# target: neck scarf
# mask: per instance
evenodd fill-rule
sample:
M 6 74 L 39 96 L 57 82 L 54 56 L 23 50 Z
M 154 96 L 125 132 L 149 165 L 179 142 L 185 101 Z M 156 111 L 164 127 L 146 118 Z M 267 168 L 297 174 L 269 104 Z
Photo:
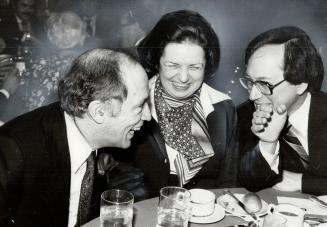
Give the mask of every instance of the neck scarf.
M 174 160 L 181 187 L 185 184 L 199 172 L 204 164 L 214 155 L 214 152 L 210 142 L 210 139 L 205 118 L 199 97 L 200 93 L 200 89 L 188 98 L 181 100 L 176 99 L 165 92 L 162 86 L 160 79 L 158 78 L 155 85 L 154 98 L 155 106 L 158 119 L 158 123 L 166 144 L 178 152 L 175 161 Z

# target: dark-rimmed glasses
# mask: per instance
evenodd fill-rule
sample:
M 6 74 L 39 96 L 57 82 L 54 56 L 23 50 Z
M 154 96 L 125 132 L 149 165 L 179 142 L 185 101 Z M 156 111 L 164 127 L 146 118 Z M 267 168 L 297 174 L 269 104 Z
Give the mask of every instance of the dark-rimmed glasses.
M 264 95 L 272 95 L 273 93 L 273 89 L 280 85 L 281 84 L 285 81 L 286 81 L 285 79 L 281 81 L 274 85 L 273 85 L 268 82 L 257 80 L 259 81 L 254 81 L 247 77 L 243 77 L 239 79 L 242 86 L 249 91 L 251 91 L 253 87 L 253 85 Z

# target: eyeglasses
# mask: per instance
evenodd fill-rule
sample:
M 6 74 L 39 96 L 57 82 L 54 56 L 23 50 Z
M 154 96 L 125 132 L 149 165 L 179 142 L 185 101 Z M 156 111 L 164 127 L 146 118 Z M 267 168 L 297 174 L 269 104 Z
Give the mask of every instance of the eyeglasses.
M 281 81 L 274 85 L 273 85 L 268 82 L 257 80 L 259 81 L 254 81 L 246 77 L 244 77 L 239 79 L 242 86 L 246 89 L 250 91 L 253 87 L 253 85 L 257 87 L 263 95 L 272 95 L 273 93 L 273 89 L 280 85 L 281 84 L 285 81 L 286 81 L 285 79 Z

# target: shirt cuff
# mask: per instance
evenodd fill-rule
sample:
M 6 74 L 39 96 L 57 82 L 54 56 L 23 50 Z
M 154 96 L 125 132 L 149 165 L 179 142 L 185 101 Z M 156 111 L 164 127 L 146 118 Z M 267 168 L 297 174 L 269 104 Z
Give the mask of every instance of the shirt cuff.
M 6 95 L 7 100 L 8 98 L 9 100 L 10 94 L 7 90 L 3 89 L 0 89 L 0 93 L 2 93 L 5 97 Z
M 279 167 L 279 150 L 280 146 L 279 142 L 278 142 L 275 150 L 273 154 L 270 153 L 264 150 L 262 144 L 261 146 L 261 141 L 259 141 L 259 148 L 261 152 L 262 155 L 269 165 L 272 170 L 277 174 L 279 174 L 278 165 Z

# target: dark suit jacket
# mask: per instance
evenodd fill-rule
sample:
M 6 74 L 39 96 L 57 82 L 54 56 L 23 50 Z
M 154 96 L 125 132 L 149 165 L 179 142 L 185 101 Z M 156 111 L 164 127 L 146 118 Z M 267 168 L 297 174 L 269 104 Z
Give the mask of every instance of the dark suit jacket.
M 251 121 L 254 110 L 253 102 L 247 102 L 243 104 L 238 108 L 238 112 L 240 139 L 240 150 L 241 156 L 239 178 L 241 184 L 251 191 L 257 191 L 272 186 L 282 180 L 282 170 L 287 170 L 299 173 L 303 173 L 302 182 L 302 192 L 313 194 L 327 194 L 327 111 L 327 94 L 320 92 L 312 95 L 309 114 L 308 131 L 309 165 L 306 170 L 303 166 L 298 155 L 284 140 L 280 139 L 280 164 L 279 166 L 280 174 L 275 174 L 262 156 L 257 145 L 259 140 L 251 131 Z
M 0 121 L 3 121 L 4 123 L 4 118 L 3 120 L 2 116 L 4 113 L 4 111 L 6 108 L 8 101 L 7 97 L 2 93 L 0 91 Z
M 58 103 L 40 108 L 19 117 L 9 122 L 0 128 L 0 226 L 39 226 L 66 227 L 68 223 L 70 188 L 70 178 L 71 172 L 70 157 L 65 122 L 63 113 Z M 107 180 L 109 175 L 105 174 L 103 176 L 96 174 L 95 179 L 93 199 L 90 220 L 98 216 L 99 212 L 100 193 L 107 189 Z
M 209 160 L 195 177 L 191 179 L 189 183 L 184 187 L 189 188 L 201 187 L 199 188 L 216 188 L 221 187 L 236 186 L 236 171 L 238 159 L 236 147 L 235 143 L 236 115 L 235 107 L 231 100 L 225 100 L 214 105 L 214 111 L 209 114 L 206 120 L 209 128 L 209 132 L 215 154 Z M 145 183 L 150 193 L 151 197 L 157 196 L 161 187 L 174 184 L 170 179 L 170 166 L 165 144 L 160 132 L 159 126 L 153 118 L 150 122 L 146 122 L 139 134 L 135 137 L 133 142 L 135 142 L 133 146 L 135 158 L 135 164 L 144 171 Z

